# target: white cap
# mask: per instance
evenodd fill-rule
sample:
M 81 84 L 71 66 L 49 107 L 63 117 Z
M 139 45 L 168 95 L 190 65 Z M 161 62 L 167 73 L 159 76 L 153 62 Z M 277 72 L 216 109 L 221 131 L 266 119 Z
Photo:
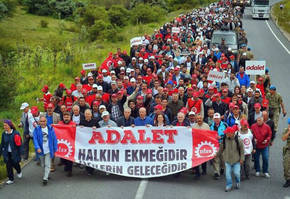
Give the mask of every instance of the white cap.
M 126 71 L 126 73 L 130 73 L 131 72 L 131 68 L 127 68 Z
M 191 111 L 187 114 L 190 115 L 195 115 L 195 112 L 193 111 Z
M 155 57 L 154 56 L 150 56 L 149 59 L 155 59 Z
M 107 73 L 107 71 L 108 70 L 104 69 L 103 68 L 102 73 Z
M 250 84 L 256 84 L 256 82 L 252 80 L 251 82 L 250 80 Z
M 252 88 L 248 88 L 247 91 L 248 92 L 253 92 L 253 89 Z
M 143 60 L 143 57 L 140 57 L 139 60 Z
M 106 116 L 110 115 L 108 111 L 104 111 L 102 114 L 102 119 L 105 115 Z
M 148 63 L 148 59 L 145 59 L 144 62 L 147 63 Z
M 88 77 L 94 76 L 93 75 L 90 71 L 88 74 Z
M 125 70 L 125 68 L 123 67 L 121 67 L 120 70 Z
M 229 47 L 228 50 L 229 51 L 233 50 Z
M 173 56 L 171 55 L 167 56 L 170 58 L 173 58 Z
M 93 84 L 92 88 L 98 88 L 98 85 L 97 84 Z
M 130 82 L 136 82 L 136 79 L 135 78 L 131 78 Z
M 125 77 L 123 78 L 128 80 L 130 78 L 127 76 L 123 76 Z
M 136 61 L 136 58 L 134 57 L 131 59 Z
M 113 70 L 109 72 L 112 74 L 116 74 L 114 70 Z
M 220 119 L 221 118 L 220 113 L 215 113 L 213 117 L 215 119 Z
M 119 61 L 117 62 L 119 66 L 120 65 L 122 64 L 122 61 Z
M 24 110 L 25 108 L 29 107 L 29 104 L 26 102 L 22 103 L 22 104 L 20 108 L 20 110 Z
M 116 81 L 111 81 L 111 84 L 116 84 Z
M 97 89 L 98 90 L 103 90 L 102 86 L 98 86 Z
M 104 105 L 100 105 L 99 108 L 99 110 L 103 108 L 106 109 L 106 106 Z

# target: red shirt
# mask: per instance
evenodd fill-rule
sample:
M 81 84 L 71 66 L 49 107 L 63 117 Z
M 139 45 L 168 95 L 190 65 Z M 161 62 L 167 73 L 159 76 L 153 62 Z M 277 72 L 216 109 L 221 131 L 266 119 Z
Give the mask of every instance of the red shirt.
M 47 108 L 47 106 L 50 102 L 50 98 L 51 100 L 52 94 L 48 92 L 46 93 L 44 93 L 43 96 L 44 109 L 46 110 Z
M 272 133 L 271 129 L 268 125 L 264 123 L 264 124 L 260 126 L 256 123 L 254 123 L 251 127 L 252 133 L 253 131 L 253 135 L 256 140 L 256 148 L 261 149 L 262 149 L 266 148 L 269 144 L 271 139 Z M 267 142 L 265 144 L 261 143 L 265 140 L 267 140 Z
M 72 96 L 64 96 L 63 98 L 63 102 L 66 107 L 68 111 L 71 111 L 74 101 L 76 101 L 76 97 Z

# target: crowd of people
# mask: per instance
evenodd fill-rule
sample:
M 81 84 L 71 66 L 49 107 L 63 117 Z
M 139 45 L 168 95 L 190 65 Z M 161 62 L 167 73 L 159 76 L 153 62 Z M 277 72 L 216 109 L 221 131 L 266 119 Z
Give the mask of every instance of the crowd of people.
M 244 31 L 239 9 L 231 7 L 229 1 L 221 1 L 205 8 L 197 9 L 190 13 L 176 17 L 173 21 L 164 25 L 150 36 L 145 34 L 143 44 L 132 46 L 129 54 L 119 49 L 111 56 L 111 60 L 96 70 L 89 71 L 81 70 L 80 76 L 76 77 L 70 87 L 60 83 L 54 92 L 50 93 L 50 88 L 46 85 L 42 88 L 43 96 L 44 113 L 40 113 L 39 107 L 35 106 L 30 107 L 28 103 L 23 103 L 21 107 L 23 111 L 20 127 L 24 129 L 22 159 L 27 160 L 29 156 L 29 144 L 32 139 L 38 158 L 45 168 L 43 184 L 47 184 L 49 177 L 49 173 L 55 170 L 54 154 L 57 149 L 57 142 L 52 124 L 60 124 L 81 126 L 97 128 L 103 127 L 156 126 L 189 126 L 193 128 L 217 131 L 220 149 L 215 158 L 211 161 L 214 172 L 214 177 L 217 181 L 225 171 L 226 183 L 225 191 L 230 191 L 234 187 L 239 190 L 241 180 L 250 178 L 251 163 L 254 159 L 255 175 L 270 178 L 269 169 L 269 148 L 273 145 L 278 126 L 279 114 L 287 115 L 282 99 L 275 86 L 271 84 L 270 72 L 268 67 L 265 74 L 251 77 L 245 73 L 245 61 L 255 58 L 247 44 L 246 32 Z M 18 164 L 20 160 L 19 138 L 13 140 L 12 136 L 20 137 L 12 122 L 7 120 L 4 124 L 5 131 L 2 136 L 1 150 L 7 164 L 8 184 L 12 184 L 14 179 L 12 170 L 13 166 L 18 171 L 18 177 L 22 176 L 21 170 Z M 220 45 L 210 45 L 213 30 L 228 29 L 237 33 L 240 49 L 235 52 L 222 40 Z M 207 77 L 210 70 L 223 71 L 226 75 L 222 82 L 209 81 Z M 197 178 L 207 174 L 207 162 L 193 169 L 194 174 Z M 285 187 L 290 187 L 289 159 L 285 158 Z M 73 163 L 67 160 L 61 160 L 60 164 L 64 165 L 68 176 L 72 176 Z M 283 139 L 288 141 L 288 150 L 284 155 L 289 157 L 290 127 L 285 132 Z M 86 166 L 86 170 L 89 176 L 94 173 L 94 169 Z M 180 29 L 180 33 L 172 33 L 173 26 Z M 231 171 L 235 176 L 236 183 L 233 187 Z M 263 161 L 261 170 L 260 163 L 260 155 Z

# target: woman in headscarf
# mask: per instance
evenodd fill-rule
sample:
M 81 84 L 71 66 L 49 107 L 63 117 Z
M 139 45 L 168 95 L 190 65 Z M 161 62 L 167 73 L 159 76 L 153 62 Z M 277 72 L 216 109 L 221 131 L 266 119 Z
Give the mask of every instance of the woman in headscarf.
M 19 162 L 20 164 L 21 158 L 21 145 L 22 145 L 21 141 L 21 137 L 19 133 L 16 129 L 13 123 L 9 120 L 4 120 L 4 125 L 3 123 L 4 131 L 2 134 L 2 140 L 0 146 L 0 155 L 2 155 L 6 164 L 7 175 L 9 179 L 6 183 L 7 184 L 12 184 L 14 183 L 14 179 L 13 168 L 15 168 L 16 169 L 18 178 L 21 178 L 22 176 L 21 168 Z

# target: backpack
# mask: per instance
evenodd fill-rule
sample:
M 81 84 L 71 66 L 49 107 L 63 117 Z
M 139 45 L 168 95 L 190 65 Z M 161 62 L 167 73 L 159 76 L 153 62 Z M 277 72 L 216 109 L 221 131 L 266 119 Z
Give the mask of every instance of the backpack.
M 239 138 L 237 133 L 234 138 L 237 145 L 237 149 L 239 152 L 239 156 L 240 154 L 240 146 L 238 138 Z M 225 142 L 226 136 L 224 136 L 223 139 L 223 151 L 225 148 Z

